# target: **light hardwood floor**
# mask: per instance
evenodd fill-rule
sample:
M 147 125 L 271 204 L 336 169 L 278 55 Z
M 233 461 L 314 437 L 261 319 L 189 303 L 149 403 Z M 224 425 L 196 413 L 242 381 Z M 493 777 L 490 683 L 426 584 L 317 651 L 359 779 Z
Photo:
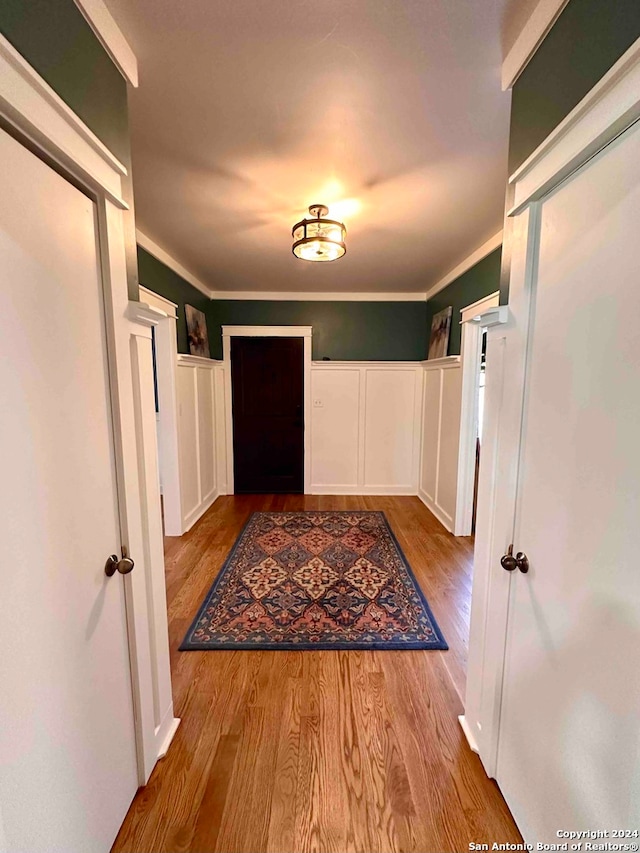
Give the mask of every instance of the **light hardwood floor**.
M 480 761 L 467 745 L 457 722 L 464 688 L 471 586 L 472 540 L 452 537 L 416 497 L 233 496 L 220 498 L 185 537 L 166 540 L 166 565 L 175 708 L 182 722 L 167 757 L 158 763 L 146 788 L 139 790 L 114 845 L 113 853 L 307 853 L 379 853 L 414 851 L 418 853 L 467 853 L 470 842 L 523 842 L 496 784 L 485 776 Z M 329 651 L 291 652 L 239 651 L 177 652 L 177 647 L 251 511 L 298 509 L 383 509 L 449 643 L 450 651 Z

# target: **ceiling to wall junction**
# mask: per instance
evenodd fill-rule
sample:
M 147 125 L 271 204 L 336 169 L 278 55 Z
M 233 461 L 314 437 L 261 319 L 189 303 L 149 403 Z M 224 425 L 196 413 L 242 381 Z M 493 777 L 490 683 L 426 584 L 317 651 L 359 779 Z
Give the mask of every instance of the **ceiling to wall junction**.
M 500 33 L 506 0 L 323 0 L 289 0 L 214 2 L 210 0 L 106 0 L 138 57 L 141 86 L 130 94 L 134 184 L 138 227 L 214 291 L 423 292 L 502 227 L 507 162 L 509 95 L 500 89 Z M 310 264 L 291 255 L 291 227 L 313 202 L 329 204 L 331 215 L 347 224 L 347 255 L 336 263 Z

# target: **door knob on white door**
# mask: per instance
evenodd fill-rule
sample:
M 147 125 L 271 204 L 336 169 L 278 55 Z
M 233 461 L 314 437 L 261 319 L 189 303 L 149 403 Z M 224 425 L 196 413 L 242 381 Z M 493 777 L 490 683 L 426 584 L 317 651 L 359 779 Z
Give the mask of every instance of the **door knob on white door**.
M 510 572 L 515 570 L 517 568 L 523 573 L 527 573 L 529 570 L 529 562 L 525 553 L 519 552 L 513 557 L 513 544 L 511 544 L 508 549 L 507 553 L 501 558 L 501 565 L 505 570 Z
M 133 570 L 135 563 L 126 553 L 126 549 L 122 548 L 122 558 L 119 559 L 116 555 L 109 556 L 105 564 L 105 574 L 109 577 L 113 576 L 116 571 L 124 575 L 129 573 Z

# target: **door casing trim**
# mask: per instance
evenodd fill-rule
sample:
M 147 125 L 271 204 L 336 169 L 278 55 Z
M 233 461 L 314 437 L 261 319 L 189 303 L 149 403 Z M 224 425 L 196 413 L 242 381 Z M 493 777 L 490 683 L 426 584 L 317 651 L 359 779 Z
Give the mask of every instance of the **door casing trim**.
M 234 494 L 233 424 L 231 373 L 231 337 L 300 337 L 304 338 L 303 355 L 304 391 L 304 493 L 309 494 L 311 489 L 310 464 L 311 441 L 310 437 L 311 415 L 311 375 L 312 353 L 312 326 L 238 326 L 222 325 L 224 378 L 225 390 L 227 488 L 228 494 Z

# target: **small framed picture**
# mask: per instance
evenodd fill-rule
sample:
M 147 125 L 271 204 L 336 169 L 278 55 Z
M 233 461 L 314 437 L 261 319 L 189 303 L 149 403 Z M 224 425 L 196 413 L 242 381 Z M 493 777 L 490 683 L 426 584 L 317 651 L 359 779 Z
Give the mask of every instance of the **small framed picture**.
M 210 354 L 206 321 L 204 313 L 190 305 L 186 304 L 185 310 L 189 348 L 190 354 L 207 358 L 210 358 Z
M 427 360 L 447 357 L 450 332 L 452 313 L 452 305 L 433 315 L 432 320 Z

